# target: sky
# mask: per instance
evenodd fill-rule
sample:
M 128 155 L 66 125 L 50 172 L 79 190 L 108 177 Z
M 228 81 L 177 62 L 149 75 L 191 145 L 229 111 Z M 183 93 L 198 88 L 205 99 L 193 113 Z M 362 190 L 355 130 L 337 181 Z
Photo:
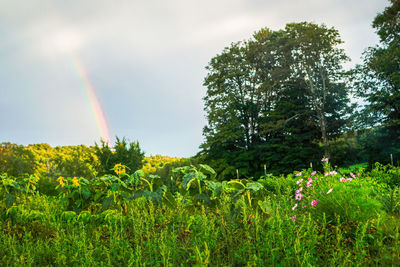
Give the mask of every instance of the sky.
M 203 100 L 206 90 L 202 85 L 206 73 L 205 67 L 212 58 L 233 42 L 249 39 L 256 30 L 266 27 L 276 30 L 284 28 L 286 23 L 307 21 L 334 27 L 338 30 L 344 43 L 343 47 L 352 61 L 347 67 L 361 62 L 360 58 L 364 49 L 378 43 L 377 35 L 371 25 L 375 16 L 390 4 L 385 0 L 155 0 L 106 1 L 102 0 L 28 0 L 0 0 L 0 142 L 10 142 L 20 144 L 47 143 L 51 145 L 94 145 L 106 133 L 99 117 L 103 117 L 112 138 L 116 136 L 139 142 L 146 155 L 163 155 L 186 157 L 196 155 L 203 140 L 202 130 L 206 123 Z

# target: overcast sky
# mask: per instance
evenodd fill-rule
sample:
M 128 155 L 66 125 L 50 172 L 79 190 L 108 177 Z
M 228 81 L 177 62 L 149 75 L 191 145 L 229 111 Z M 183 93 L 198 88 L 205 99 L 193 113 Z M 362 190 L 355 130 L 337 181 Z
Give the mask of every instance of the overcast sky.
M 206 72 L 204 68 L 211 58 L 232 42 L 250 38 L 253 33 L 264 26 L 275 30 L 283 28 L 286 23 L 306 21 L 333 26 L 340 32 L 347 55 L 351 57 L 352 64 L 359 63 L 362 50 L 379 42 L 371 25 L 373 18 L 390 3 L 385 0 L 183 0 L 162 0 L 122 1 L 82 0 L 70 1 L 0 0 L 0 142 L 7 141 L 20 144 L 47 143 L 54 145 L 92 145 L 101 138 L 95 120 L 84 92 L 82 83 L 73 64 L 73 57 L 78 57 L 85 66 L 106 115 L 112 135 L 139 141 L 147 155 L 156 154 L 185 157 L 195 155 L 203 139 L 202 129 L 206 123 L 202 99 L 206 91 L 202 85 Z

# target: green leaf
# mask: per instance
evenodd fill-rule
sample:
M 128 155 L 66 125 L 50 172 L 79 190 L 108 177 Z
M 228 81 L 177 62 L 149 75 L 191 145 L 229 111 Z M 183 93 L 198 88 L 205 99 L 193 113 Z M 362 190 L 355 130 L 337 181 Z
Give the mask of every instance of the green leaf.
M 84 199 L 88 199 L 90 197 L 91 193 L 88 189 L 86 189 L 82 191 L 82 195 Z
M 215 178 L 216 174 L 215 170 L 210 167 L 210 166 L 203 164 L 199 164 L 200 168 L 200 170 L 204 171 L 204 172 L 209 174 L 212 179 Z
M 207 179 L 207 176 L 201 172 L 196 172 L 198 173 L 194 173 L 196 174 L 195 178 L 201 181 Z
M 149 177 L 149 178 L 153 180 L 156 179 L 160 179 L 160 176 L 158 175 L 154 175 L 150 174 Z
M 108 209 L 110 206 L 113 200 L 114 200 L 114 196 L 113 195 L 109 195 L 111 196 L 105 198 L 103 201 L 102 205 L 104 210 Z
M 213 196 L 215 197 L 219 197 L 221 194 L 223 190 L 223 187 L 221 182 L 217 182 L 206 180 L 204 181 L 207 187 L 213 192 Z
M 163 198 L 163 204 L 167 206 L 172 209 L 176 209 L 177 205 L 176 199 L 175 198 L 170 191 L 168 191 L 164 193 Z
M 201 194 L 196 194 L 193 198 L 193 200 L 198 201 L 203 200 L 204 202 L 204 204 L 209 205 L 211 203 L 210 198 L 207 194 L 203 193 Z
M 119 189 L 120 185 L 121 184 L 115 183 L 111 185 L 111 191 L 114 192 L 115 192 Z
M 191 185 L 192 181 L 196 179 L 196 173 L 191 172 L 191 173 L 186 174 L 183 178 L 182 184 L 183 188 L 185 188 L 187 191 L 190 187 L 190 183 Z
M 134 172 L 133 176 L 138 179 L 141 177 L 144 177 L 145 175 L 144 171 L 142 170 L 138 170 Z
M 263 188 L 263 185 L 261 183 L 255 182 L 249 182 L 248 184 L 247 182 L 246 189 L 254 190 L 252 191 L 257 191 Z
M 180 173 L 184 174 L 188 172 L 189 171 L 191 167 L 189 166 L 186 166 L 182 167 L 178 167 L 172 170 L 173 173 Z
M 269 203 L 268 202 L 259 200 L 258 203 L 259 206 L 263 212 L 267 214 L 271 214 L 272 213 L 272 209 Z
M 16 199 L 14 195 L 6 193 L 5 196 L 5 203 L 7 208 L 10 208 L 12 206 Z

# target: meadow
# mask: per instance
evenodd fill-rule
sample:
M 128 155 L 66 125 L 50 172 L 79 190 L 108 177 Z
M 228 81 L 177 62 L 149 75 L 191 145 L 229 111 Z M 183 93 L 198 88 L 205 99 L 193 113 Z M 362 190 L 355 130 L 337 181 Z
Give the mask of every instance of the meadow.
M 0 264 L 4 266 L 77 266 L 267 266 L 271 265 L 288 266 L 329 266 L 368 265 L 391 266 L 400 264 L 400 168 L 376 163 L 369 171 L 362 165 L 346 169 L 333 168 L 325 157 L 321 162 L 320 172 L 310 169 L 294 171 L 288 175 L 275 176 L 270 174 L 254 179 L 234 179 L 227 181 L 218 181 L 214 170 L 206 165 L 200 164 L 175 168 L 168 179 L 140 170 L 128 175 L 125 165 L 117 164 L 108 174 L 90 179 L 79 177 L 61 177 L 50 179 L 35 174 L 13 177 L 3 173 L 0 177 Z

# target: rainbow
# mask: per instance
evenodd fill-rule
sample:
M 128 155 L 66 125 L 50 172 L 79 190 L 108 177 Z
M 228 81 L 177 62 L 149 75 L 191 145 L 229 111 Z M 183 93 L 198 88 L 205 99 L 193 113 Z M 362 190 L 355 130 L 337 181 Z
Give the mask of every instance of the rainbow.
M 87 96 L 88 102 L 96 122 L 96 124 L 102 140 L 109 144 L 111 143 L 111 137 L 109 127 L 106 119 L 105 114 L 99 101 L 94 88 L 90 80 L 87 72 L 85 66 L 80 58 L 76 54 L 72 54 L 73 64 L 78 75 L 83 84 L 82 88 Z

